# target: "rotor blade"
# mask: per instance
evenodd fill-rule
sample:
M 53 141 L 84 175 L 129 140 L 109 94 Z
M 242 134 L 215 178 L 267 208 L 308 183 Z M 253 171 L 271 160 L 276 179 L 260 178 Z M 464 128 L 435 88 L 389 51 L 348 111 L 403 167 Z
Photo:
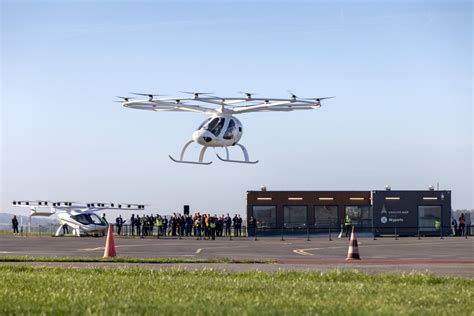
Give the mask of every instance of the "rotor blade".
M 142 93 L 128 92 L 131 94 L 145 96 L 153 96 L 155 97 L 160 96 L 164 96 L 166 95 L 158 94 L 154 94 Z
M 195 92 L 183 91 L 179 91 L 182 93 L 194 95 L 209 95 L 214 93 L 212 92 Z
M 319 101 L 327 99 L 335 98 L 335 96 L 332 96 L 330 97 L 314 98 L 303 98 L 303 100 L 312 100 Z
M 246 94 L 257 95 L 257 93 L 249 92 L 242 91 L 238 91 L 237 93 L 242 94 Z
M 135 99 L 132 97 L 127 97 L 119 96 L 115 96 L 118 98 L 125 99 L 123 100 L 130 99 Z
M 242 91 L 238 91 L 237 93 L 246 95 L 246 96 L 250 98 L 254 95 L 258 95 L 257 93 L 247 92 Z

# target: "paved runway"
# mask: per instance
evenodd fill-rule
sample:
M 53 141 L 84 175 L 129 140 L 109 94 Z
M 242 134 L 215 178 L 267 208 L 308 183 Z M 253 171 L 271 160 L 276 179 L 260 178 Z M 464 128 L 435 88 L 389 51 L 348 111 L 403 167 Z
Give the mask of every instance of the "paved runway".
M 380 238 L 376 240 L 369 238 L 359 238 L 359 249 L 362 261 L 346 263 L 348 239 L 336 239 L 332 241 L 321 238 L 312 238 L 309 242 L 304 238 L 293 238 L 282 241 L 275 237 L 260 238 L 256 241 L 252 238 L 239 238 L 231 240 L 224 238 L 214 240 L 196 240 L 192 238 L 174 239 L 148 239 L 115 237 L 115 242 L 118 255 L 122 256 L 142 258 L 163 257 L 188 258 L 273 259 L 276 264 L 178 264 L 185 268 L 217 267 L 232 271 L 255 270 L 301 270 L 324 271 L 336 268 L 353 269 L 370 272 L 396 272 L 427 271 L 437 274 L 474 277 L 474 239 L 451 237 L 441 239 L 437 237 L 419 239 L 415 238 Z M 104 250 L 105 238 L 45 237 L 17 237 L 9 235 L 0 235 L 0 255 L 63 256 L 76 256 L 101 257 Z M 65 264 L 71 266 L 97 267 L 130 266 L 130 264 L 77 264 Z M 150 265 L 156 268 L 164 268 L 177 265 Z

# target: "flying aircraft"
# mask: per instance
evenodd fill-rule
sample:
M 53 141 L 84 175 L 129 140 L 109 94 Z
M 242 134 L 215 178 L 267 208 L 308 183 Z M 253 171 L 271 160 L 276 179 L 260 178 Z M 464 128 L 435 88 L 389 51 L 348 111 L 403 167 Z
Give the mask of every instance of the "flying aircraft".
M 53 201 L 31 201 L 26 200 L 22 201 L 13 201 L 12 205 L 18 207 L 30 208 L 30 212 L 29 219 L 31 228 L 31 217 L 40 216 L 50 216 L 56 213 L 60 220 L 62 225 L 56 231 L 55 236 L 64 236 L 64 225 L 72 229 L 73 236 L 84 236 L 97 235 L 102 236 L 106 234 L 108 225 L 96 212 L 113 209 L 120 210 L 144 210 L 145 206 L 140 204 L 126 203 L 101 203 L 93 202 L 85 203 L 79 202 Z
M 224 147 L 226 154 L 225 158 L 216 153 L 217 158 L 225 162 L 254 164 L 259 161 L 251 161 L 245 147 L 239 143 L 243 133 L 243 125 L 234 115 L 253 112 L 308 110 L 320 108 L 322 100 L 334 97 L 300 98 L 290 91 L 290 98 L 253 98 L 254 93 L 240 92 L 245 97 L 219 97 L 207 92 L 197 92 L 181 91 L 181 93 L 192 95 L 189 97 L 175 97 L 159 98 L 164 95 L 141 93 L 129 93 L 136 95 L 148 97 L 147 99 L 134 100 L 134 98 L 118 96 L 123 106 L 129 108 L 159 112 L 172 111 L 201 113 L 209 116 L 197 129 L 192 135 L 192 139 L 185 144 L 178 159 L 168 156 L 175 162 L 192 164 L 209 165 L 213 161 L 204 161 L 205 151 L 210 147 Z M 202 146 L 198 161 L 184 160 L 184 155 L 188 146 L 193 143 L 197 143 Z M 232 160 L 229 156 L 229 148 L 237 145 L 242 151 L 244 160 Z

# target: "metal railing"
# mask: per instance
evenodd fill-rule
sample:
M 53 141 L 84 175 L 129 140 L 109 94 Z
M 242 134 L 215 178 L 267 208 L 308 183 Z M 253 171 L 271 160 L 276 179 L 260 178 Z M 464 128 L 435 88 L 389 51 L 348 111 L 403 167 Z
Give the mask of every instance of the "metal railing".
M 137 226 L 135 225 L 123 225 L 120 227 L 116 225 L 113 225 L 113 231 L 115 235 L 126 237 L 138 237 L 143 238 L 147 237 L 164 238 L 188 238 L 192 237 L 197 238 L 212 238 L 213 230 L 216 238 L 221 238 L 225 237 L 230 238 L 243 237 L 247 237 L 247 226 L 242 226 L 241 228 L 235 227 L 226 228 L 225 226 L 221 228 L 217 226 L 215 229 L 207 228 L 203 228 L 199 229 L 192 226 L 174 226 L 161 227 L 146 225 Z
M 335 238 L 349 237 L 352 227 L 347 228 L 343 226 L 333 227 L 332 225 L 287 227 L 288 226 L 274 227 L 262 225 L 254 226 L 242 226 L 240 229 L 235 227 L 216 229 L 214 230 L 215 238 L 226 238 L 232 240 L 233 238 L 250 237 L 256 239 L 278 237 L 282 240 L 286 238 L 304 238 L 308 240 L 312 238 L 325 238 L 332 240 Z M 474 225 L 466 226 L 462 231 L 459 227 L 449 226 L 441 226 L 437 228 L 432 226 L 412 227 L 400 226 L 396 225 L 386 226 L 359 227 L 355 224 L 355 229 L 357 234 L 362 237 L 381 238 L 390 237 L 395 238 L 408 236 L 421 238 L 424 237 L 464 237 L 473 236 L 474 232 Z M 120 228 L 116 225 L 113 225 L 113 229 L 114 235 L 126 238 L 145 238 L 186 239 L 193 238 L 212 239 L 213 234 L 213 230 L 209 228 L 199 230 L 192 227 L 167 227 L 165 232 L 164 227 L 150 226 L 138 226 L 124 225 Z M 18 226 L 18 235 L 23 236 L 54 236 L 56 232 L 62 225 L 56 224 L 43 225 Z M 4 234 L 12 234 L 12 226 L 3 225 L 0 229 L 0 232 Z M 69 232 L 65 235 L 72 235 L 72 229 L 69 228 Z

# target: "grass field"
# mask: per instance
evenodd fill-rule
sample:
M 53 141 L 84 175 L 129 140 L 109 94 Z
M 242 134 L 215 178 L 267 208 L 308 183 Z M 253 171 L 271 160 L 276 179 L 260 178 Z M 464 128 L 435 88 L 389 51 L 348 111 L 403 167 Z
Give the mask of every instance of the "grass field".
M 249 263 L 247 264 L 256 263 L 266 264 L 275 262 L 273 260 L 261 259 L 237 259 L 222 257 L 224 258 L 204 258 L 200 259 L 196 258 L 168 258 L 164 257 L 160 258 L 141 258 L 125 257 L 121 256 L 105 258 L 99 257 L 72 257 L 64 256 L 66 257 L 48 256 L 0 256 L 0 262 L 91 262 L 89 263 L 98 262 L 134 263 L 148 263 L 152 264 L 175 263 Z
M 108 314 L 191 315 L 302 315 L 326 314 L 337 315 L 397 314 L 404 315 L 473 315 L 474 279 L 450 278 L 416 274 L 404 275 L 370 275 L 359 273 L 338 271 L 327 273 L 293 272 L 275 272 L 271 273 L 257 272 L 230 273 L 207 270 L 201 271 L 132 269 L 86 269 L 40 268 L 17 266 L 0 266 L 0 315 L 19 314 Z

